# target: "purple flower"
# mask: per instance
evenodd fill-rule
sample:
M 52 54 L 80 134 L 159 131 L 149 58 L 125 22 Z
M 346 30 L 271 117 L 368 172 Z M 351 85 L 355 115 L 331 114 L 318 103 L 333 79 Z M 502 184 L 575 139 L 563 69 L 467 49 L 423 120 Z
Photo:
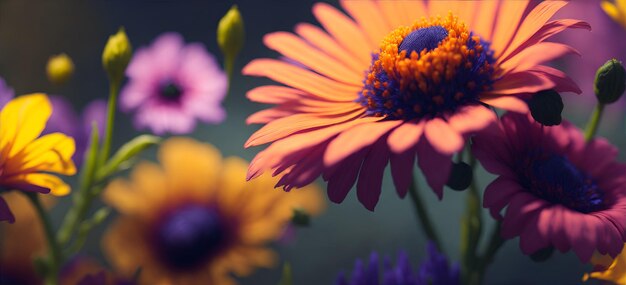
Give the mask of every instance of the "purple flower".
M 417 271 L 412 270 L 406 252 L 400 252 L 397 259 L 395 267 L 392 264 L 389 257 L 385 257 L 382 275 L 379 271 L 379 258 L 377 253 L 372 253 L 366 267 L 360 259 L 356 261 L 354 270 L 352 274 L 352 279 L 346 279 L 345 274 L 341 272 L 336 282 L 336 285 L 453 285 L 460 284 L 460 270 L 458 264 L 450 266 L 445 255 L 439 253 L 433 243 L 429 243 L 427 247 L 428 257 L 422 263 Z
M 0 108 L 1 108 L 12 99 L 14 98 L 14 90 L 9 86 L 8 86 L 3 78 L 0 78 Z
M 120 104 L 123 111 L 127 112 L 135 111 L 134 125 L 139 129 L 149 128 L 156 134 L 170 133 L 183 134 L 191 132 L 195 127 L 196 119 L 208 123 L 218 123 L 224 120 L 225 112 L 220 104 L 226 94 L 227 88 L 227 77 L 211 54 L 208 53 L 202 44 L 194 43 L 185 45 L 182 37 L 176 33 L 166 33 L 157 38 L 150 47 L 141 48 L 136 52 L 127 69 L 126 74 L 129 78 L 129 82 L 122 91 L 120 97 Z
M 74 162 L 78 165 L 82 164 L 84 154 L 90 143 L 90 139 L 92 124 L 95 121 L 97 125 L 100 139 L 104 133 L 106 117 L 107 105 L 105 101 L 100 99 L 93 101 L 86 106 L 80 116 L 76 113 L 71 103 L 62 97 L 58 96 L 49 96 L 53 109 L 52 115 L 49 119 L 43 134 L 58 132 L 63 133 L 75 139 L 76 150 L 73 158 Z

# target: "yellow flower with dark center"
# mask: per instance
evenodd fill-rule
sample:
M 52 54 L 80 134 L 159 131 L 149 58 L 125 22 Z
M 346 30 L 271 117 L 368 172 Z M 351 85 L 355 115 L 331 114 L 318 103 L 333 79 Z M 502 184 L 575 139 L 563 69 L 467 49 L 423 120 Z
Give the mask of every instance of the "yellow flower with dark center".
M 616 0 L 614 1 L 604 0 L 601 2 L 601 6 L 607 15 L 608 15 L 616 22 L 626 28 L 626 0 Z
M 601 255 L 596 252 L 592 258 L 591 262 L 594 266 L 594 271 L 583 276 L 583 281 L 588 281 L 589 279 L 593 279 L 611 282 L 611 284 L 622 285 L 626 285 L 626 246 L 622 251 L 616 258 L 612 258 L 608 255 Z
M 32 94 L 18 97 L 6 104 L 0 113 L 0 192 L 16 189 L 29 192 L 50 193 L 57 196 L 67 195 L 70 191 L 70 187 L 59 178 L 52 174 L 72 175 L 76 173 L 76 168 L 72 160 L 75 149 L 75 145 L 73 139 L 61 133 L 53 133 L 39 137 L 43 130 L 52 111 L 51 105 L 46 95 L 42 94 Z M 6 221 L 13 222 L 15 219 L 5 201 L 0 196 L 0 221 Z
M 104 253 L 118 271 L 129 276 L 141 267 L 140 284 L 236 284 L 231 275 L 247 276 L 257 267 L 271 267 L 276 262 L 276 255 L 265 245 L 281 237 L 293 216 L 295 209 L 301 209 L 312 215 L 318 214 L 324 206 L 320 190 L 313 185 L 287 193 L 272 188 L 278 179 L 268 175 L 251 182 L 246 182 L 247 162 L 237 157 L 222 158 L 218 150 L 211 145 L 184 138 L 168 139 L 161 147 L 158 156 L 161 166 L 144 161 L 135 166 L 129 179 L 119 179 L 112 182 L 103 193 L 105 202 L 117 209 L 122 215 L 110 228 L 103 239 Z

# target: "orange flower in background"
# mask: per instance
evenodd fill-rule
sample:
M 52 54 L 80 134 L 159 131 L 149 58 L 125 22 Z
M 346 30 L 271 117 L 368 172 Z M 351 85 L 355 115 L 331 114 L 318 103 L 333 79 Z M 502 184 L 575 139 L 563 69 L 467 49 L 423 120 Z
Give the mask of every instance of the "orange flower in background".
M 15 189 L 29 192 L 50 193 L 56 196 L 68 195 L 71 188 L 58 177 L 52 174 L 71 175 L 76 174 L 76 168 L 72 160 L 75 149 L 74 140 L 61 133 L 53 133 L 39 137 L 44 129 L 52 111 L 51 104 L 45 94 L 32 94 L 18 97 L 7 103 L 0 113 L 0 192 Z M 15 219 L 5 201 L 0 197 L 0 221 L 14 222 Z
M 115 268 L 129 276 L 141 267 L 140 284 L 235 284 L 231 274 L 238 276 L 248 276 L 256 267 L 271 267 L 276 262 L 276 255 L 266 246 L 270 242 L 278 240 L 293 216 L 294 209 L 303 209 L 310 214 L 317 216 L 324 206 L 320 190 L 312 185 L 301 191 L 290 193 L 272 189 L 278 178 L 263 176 L 253 182 L 245 182 L 247 162 L 237 157 L 222 158 L 218 150 L 211 145 L 184 138 L 173 138 L 163 143 L 158 154 L 161 165 L 145 162 L 138 164 L 133 170 L 129 180 L 119 179 L 112 182 L 104 192 L 104 201 L 119 211 L 121 215 L 108 230 L 103 240 L 104 252 Z
M 542 64 L 565 55 L 577 52 L 569 46 L 544 40 L 569 28 L 591 29 L 586 22 L 568 19 L 548 20 L 561 8 L 566 5 L 566 1 L 544 1 L 535 6 L 526 1 L 340 1 L 349 16 L 328 4 L 318 3 L 313 8 L 313 13 L 324 29 L 305 23 L 296 26 L 295 33 L 279 32 L 266 35 L 264 39 L 266 45 L 290 60 L 258 59 L 251 62 L 242 71 L 247 75 L 267 77 L 287 86 L 269 85 L 253 89 L 246 94 L 252 101 L 279 105 L 249 116 L 247 123 L 266 124 L 251 136 L 244 146 L 248 147 L 272 143 L 269 147 L 257 155 L 249 167 L 248 178 L 253 179 L 266 171 L 285 174 L 277 185 L 287 190 L 305 186 L 321 175 L 328 183 L 328 196 L 336 203 L 341 203 L 356 182 L 358 200 L 369 210 L 374 210 L 380 196 L 383 173 L 389 160 L 394 183 L 400 196 L 404 198 L 411 183 L 416 156 L 428 183 L 440 198 L 451 171 L 451 156 L 463 148 L 468 136 L 494 122 L 496 117 L 490 106 L 518 112 L 528 112 L 524 99 L 539 91 L 551 89 L 561 92 L 580 93 L 580 89 L 563 72 Z
M 4 223 L 0 224 L 0 284 L 41 284 L 42 280 L 37 277 L 33 262 L 36 257 L 43 257 L 47 250 L 47 244 L 45 239 L 43 225 L 32 204 L 26 196 L 21 193 L 15 192 L 2 194 L 0 197 L 12 206 L 14 215 L 17 221 L 12 224 Z M 53 201 L 50 199 L 43 199 L 44 206 L 52 207 Z

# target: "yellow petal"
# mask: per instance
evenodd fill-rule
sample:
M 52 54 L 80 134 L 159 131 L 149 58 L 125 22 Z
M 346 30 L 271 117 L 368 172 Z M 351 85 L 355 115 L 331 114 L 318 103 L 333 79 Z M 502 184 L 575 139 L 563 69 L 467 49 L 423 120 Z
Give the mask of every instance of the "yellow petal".
M 74 139 L 60 133 L 53 133 L 41 137 L 30 143 L 21 151 L 13 157 L 6 161 L 5 168 L 5 173 L 10 175 L 14 174 L 39 172 L 44 171 L 49 172 L 53 172 L 66 175 L 74 175 L 76 172 L 76 168 L 72 159 L 75 149 Z
M 220 152 L 213 146 L 209 144 L 199 142 L 192 139 L 179 137 L 166 140 L 161 146 L 158 153 L 158 157 L 161 162 L 173 189 L 185 189 L 198 198 L 209 197 L 213 194 L 211 190 L 215 189 L 215 185 L 221 168 L 222 158 Z
M 24 95 L 12 100 L 6 104 L 0 113 L 0 157 L 5 159 L 14 155 L 39 136 L 43 130 L 52 111 L 51 105 L 46 95 L 37 92 L 36 94 Z
M 606 14 L 610 16 L 613 20 L 621 24 L 622 22 L 622 14 L 619 10 L 617 6 L 612 3 L 608 1 L 604 1 L 600 3 L 603 10 L 604 10 Z
M 26 184 L 33 185 L 45 188 L 50 189 L 50 194 L 57 196 L 64 196 L 70 193 L 71 189 L 63 180 L 56 176 L 51 174 L 41 173 L 31 173 L 29 174 L 22 174 L 8 177 L 3 183 L 6 183 L 7 185 Z

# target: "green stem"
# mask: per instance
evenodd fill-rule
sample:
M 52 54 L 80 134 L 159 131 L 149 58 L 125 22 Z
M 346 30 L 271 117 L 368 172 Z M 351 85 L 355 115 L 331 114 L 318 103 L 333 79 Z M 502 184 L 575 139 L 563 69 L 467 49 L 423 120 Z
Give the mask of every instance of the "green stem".
M 467 282 L 477 269 L 477 252 L 482 231 L 481 195 L 476 182 L 476 180 L 473 176 L 467 196 L 466 203 L 466 212 L 462 221 L 462 237 L 463 237 L 461 249 L 462 253 L 462 266 L 464 278 Z M 476 160 L 470 153 L 470 165 L 472 169 L 472 173 L 475 170 Z
M 58 284 L 58 273 L 60 266 L 62 262 L 62 253 L 53 230 L 51 223 L 45 210 L 39 199 L 38 194 L 34 193 L 27 193 L 27 195 L 35 207 L 36 211 L 42 222 L 46 239 L 48 244 L 49 250 L 48 267 L 46 271 L 45 282 L 46 285 L 54 285 Z
M 416 184 L 414 178 L 410 187 L 409 188 L 409 194 L 413 202 L 417 216 L 420 222 L 420 224 L 426 235 L 428 239 L 434 243 L 440 252 L 443 252 L 443 248 L 441 243 L 436 232 L 427 212 L 424 204 L 418 192 L 417 184 Z
M 477 265 L 477 269 L 476 273 L 472 279 L 466 284 L 472 285 L 476 285 L 481 284 L 484 278 L 485 272 L 488 267 L 492 262 L 497 252 L 505 242 L 506 240 L 503 239 L 500 234 L 500 228 L 501 224 L 498 222 L 494 227 L 488 242 L 488 246 L 485 252 L 482 257 L 478 260 Z
M 597 131 L 597 129 L 600 123 L 605 104 L 601 103 L 598 103 L 595 108 L 589 121 L 585 130 L 585 139 L 587 142 L 591 140 L 595 135 Z
M 110 91 L 108 103 L 108 108 L 106 130 L 98 164 L 99 167 L 105 164 L 105 163 L 109 158 L 111 152 L 112 136 L 115 118 L 115 114 L 117 102 L 118 93 L 119 93 L 120 82 L 115 80 L 110 80 Z

